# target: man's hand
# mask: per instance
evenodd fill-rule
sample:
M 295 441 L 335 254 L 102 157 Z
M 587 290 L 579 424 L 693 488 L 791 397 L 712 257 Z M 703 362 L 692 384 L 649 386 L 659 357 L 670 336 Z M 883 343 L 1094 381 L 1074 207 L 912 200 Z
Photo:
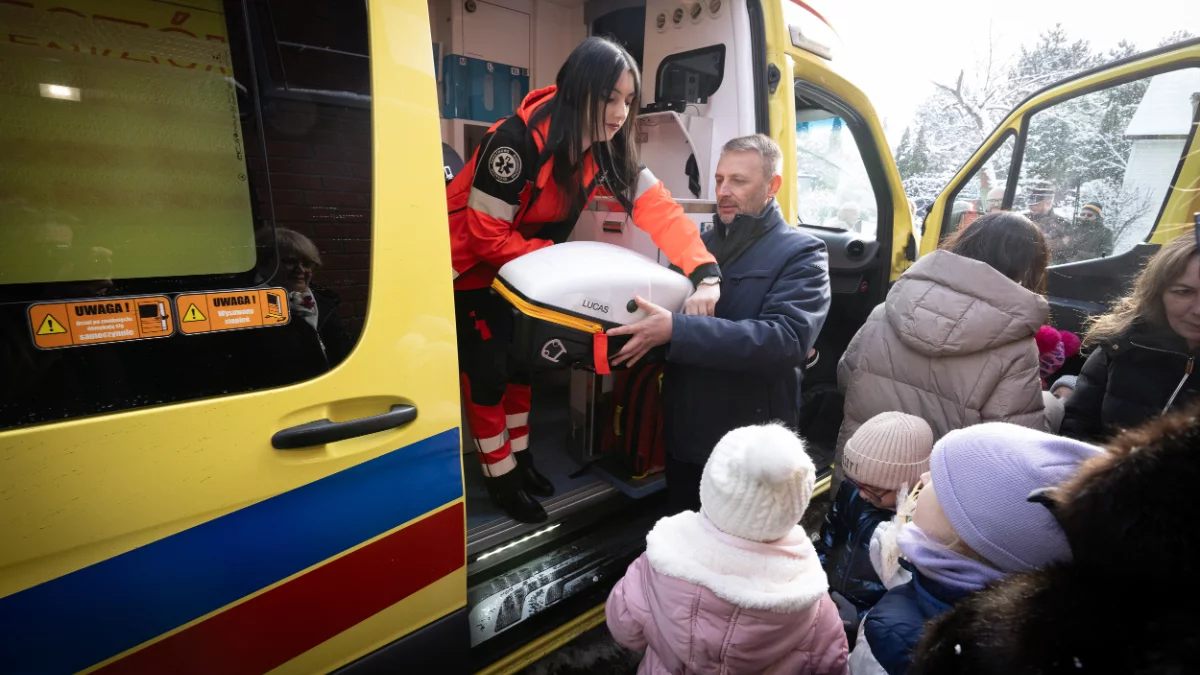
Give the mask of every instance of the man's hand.
M 610 336 L 633 336 L 611 361 L 614 367 L 626 362 L 628 366 L 634 365 L 652 349 L 671 340 L 673 324 L 672 313 L 664 308 L 642 299 L 641 297 L 634 297 L 638 307 L 648 312 L 648 317 L 636 323 L 612 329 L 606 332 Z
M 713 316 L 715 312 L 715 307 L 720 297 L 720 284 L 701 284 L 687 300 L 684 307 L 684 313 L 690 315 L 700 315 Z

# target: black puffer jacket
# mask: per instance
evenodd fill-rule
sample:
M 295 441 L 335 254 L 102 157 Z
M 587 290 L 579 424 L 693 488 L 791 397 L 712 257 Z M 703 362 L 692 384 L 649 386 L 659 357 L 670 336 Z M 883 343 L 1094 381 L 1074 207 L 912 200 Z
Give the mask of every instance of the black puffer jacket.
M 872 535 L 879 524 L 894 517 L 894 512 L 876 507 L 860 496 L 858 487 L 846 480 L 841 486 L 822 527 L 820 539 L 816 546 L 821 563 L 827 574 L 831 591 L 836 591 L 854 604 L 860 616 L 878 602 L 887 591 L 871 564 L 869 551 Z
M 1086 361 L 1073 394 L 1067 401 L 1061 431 L 1063 435 L 1087 441 L 1104 441 L 1119 429 L 1136 427 L 1169 409 L 1175 410 L 1194 400 L 1200 400 L 1200 375 L 1195 367 L 1200 351 L 1190 351 L 1184 339 L 1169 329 L 1162 329 L 1140 323 L 1135 325 L 1126 336 L 1096 348 Z

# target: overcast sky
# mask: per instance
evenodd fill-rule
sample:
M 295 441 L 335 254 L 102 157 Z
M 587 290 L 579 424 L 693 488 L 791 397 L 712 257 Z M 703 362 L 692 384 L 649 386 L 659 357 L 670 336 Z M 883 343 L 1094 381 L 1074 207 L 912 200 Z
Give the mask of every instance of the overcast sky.
M 932 80 L 951 84 L 961 69 L 970 69 L 986 52 L 989 28 L 996 37 L 1000 53 L 1013 55 L 1021 44 L 1033 45 L 1041 32 L 1060 22 L 1072 37 L 1090 40 L 1094 49 L 1108 49 L 1124 38 L 1142 50 L 1154 48 L 1162 38 L 1183 27 L 1200 33 L 1200 2 L 1196 0 L 1143 0 L 1121 2 L 1086 0 L 1006 0 L 1002 2 L 964 2 L 960 0 L 826 0 L 814 4 L 831 22 L 845 43 L 834 58 L 870 97 L 887 126 L 887 133 L 894 148 L 917 106 L 930 94 Z

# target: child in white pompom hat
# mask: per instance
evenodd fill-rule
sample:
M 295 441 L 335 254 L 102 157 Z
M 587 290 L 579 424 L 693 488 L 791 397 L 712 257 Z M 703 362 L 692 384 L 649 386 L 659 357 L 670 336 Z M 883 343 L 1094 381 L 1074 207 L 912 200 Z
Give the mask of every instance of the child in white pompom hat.
M 844 673 L 848 650 L 845 633 L 812 543 L 798 523 L 813 493 L 815 468 L 800 439 L 782 425 L 744 427 L 730 432 L 717 444 L 704 469 L 700 491 L 702 512 L 686 512 L 660 520 L 647 537 L 647 551 L 633 563 L 609 596 L 606 610 L 608 627 L 616 640 L 627 647 L 646 652 L 638 674 L 693 672 L 752 673 Z

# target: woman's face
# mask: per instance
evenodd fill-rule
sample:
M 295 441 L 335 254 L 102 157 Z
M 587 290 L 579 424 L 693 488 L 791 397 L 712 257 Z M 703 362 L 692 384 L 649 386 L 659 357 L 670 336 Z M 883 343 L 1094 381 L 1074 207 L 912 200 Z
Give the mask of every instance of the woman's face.
M 314 272 L 317 267 L 315 263 L 296 253 L 287 253 L 281 258 L 280 276 L 282 277 L 280 283 L 290 292 L 307 292 Z
M 1168 286 L 1162 298 L 1166 316 L 1171 329 L 1187 341 L 1190 349 L 1200 348 L 1200 257 L 1193 256 L 1182 274 Z
M 635 104 L 633 100 L 635 93 L 634 80 L 631 71 L 625 71 L 617 81 L 607 100 L 602 103 L 599 112 L 603 120 L 602 132 L 604 136 L 603 141 L 611 141 L 628 119 L 630 115 L 631 106 Z

